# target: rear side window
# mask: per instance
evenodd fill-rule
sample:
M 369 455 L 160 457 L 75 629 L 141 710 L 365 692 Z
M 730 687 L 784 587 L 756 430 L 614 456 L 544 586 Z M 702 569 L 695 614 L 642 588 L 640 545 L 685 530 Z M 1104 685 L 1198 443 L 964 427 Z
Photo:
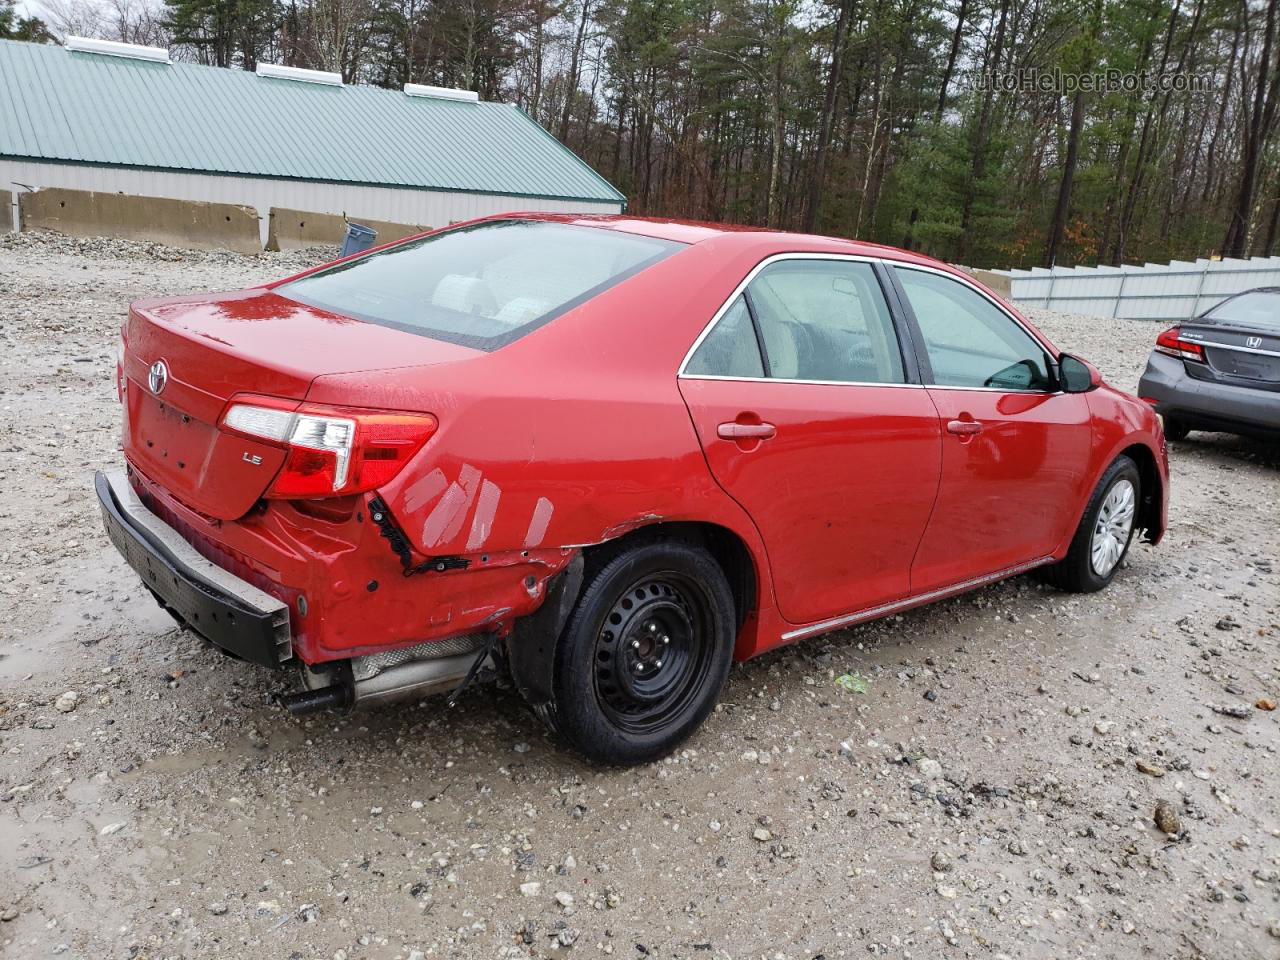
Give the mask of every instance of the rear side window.
M 278 295 L 356 319 L 488 351 L 504 346 L 682 248 L 684 244 L 604 229 L 535 221 L 491 221 L 428 236 L 362 257 L 276 288 Z
M 691 357 L 685 372 L 692 375 L 740 378 L 760 378 L 764 376 L 762 357 L 744 297 L 739 295 Z
M 901 383 L 905 380 L 901 353 L 887 306 L 871 264 L 855 261 L 786 258 L 766 266 L 750 283 L 746 292 L 757 321 L 771 378 L 796 380 L 862 383 Z

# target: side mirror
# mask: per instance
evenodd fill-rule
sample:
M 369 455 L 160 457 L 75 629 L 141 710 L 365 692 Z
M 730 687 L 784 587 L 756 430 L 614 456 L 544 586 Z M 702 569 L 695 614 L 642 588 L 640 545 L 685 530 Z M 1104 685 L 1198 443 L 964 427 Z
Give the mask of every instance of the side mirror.
M 1064 393 L 1083 393 L 1091 391 L 1101 385 L 1101 377 L 1098 371 L 1090 364 L 1070 354 L 1062 353 L 1059 358 L 1058 364 L 1060 387 Z

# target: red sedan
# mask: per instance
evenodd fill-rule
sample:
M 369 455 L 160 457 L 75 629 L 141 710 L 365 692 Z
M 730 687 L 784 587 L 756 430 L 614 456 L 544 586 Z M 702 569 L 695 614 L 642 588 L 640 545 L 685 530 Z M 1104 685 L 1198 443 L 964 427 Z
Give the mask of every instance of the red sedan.
M 295 713 L 461 687 L 496 669 L 506 670 L 537 713 L 574 747 L 598 762 L 631 763 L 657 758 L 689 735 L 712 710 L 733 660 L 1033 570 L 1065 590 L 1096 591 L 1113 579 L 1136 531 L 1155 544 L 1165 528 L 1167 465 L 1162 428 L 1147 405 L 1103 383 L 1092 366 L 1056 348 L 1003 301 L 957 270 L 909 252 L 834 239 L 621 217 L 582 217 L 509 215 L 450 227 L 251 290 L 136 302 L 124 327 L 118 386 L 124 409 L 124 469 L 96 477 L 107 532 L 162 605 L 192 630 L 233 655 L 269 667 L 299 666 L 304 688 L 284 700 Z

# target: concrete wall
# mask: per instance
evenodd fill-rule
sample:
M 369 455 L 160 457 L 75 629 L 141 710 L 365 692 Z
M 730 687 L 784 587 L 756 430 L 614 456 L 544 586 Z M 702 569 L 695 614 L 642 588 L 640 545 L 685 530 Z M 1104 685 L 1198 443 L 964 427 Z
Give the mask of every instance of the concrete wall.
M 276 251 L 323 245 L 339 245 L 346 231 L 346 218 L 336 215 L 272 207 L 269 216 L 269 225 L 266 249 Z M 376 244 L 388 243 L 430 229 L 430 225 L 410 225 L 366 218 L 350 217 L 352 221 L 376 230 Z
M 14 229 L 12 213 L 12 193 L 7 190 L 0 190 L 0 232 L 8 232 Z
M 45 229 L 75 236 L 113 236 L 190 248 L 223 249 L 244 253 L 255 253 L 261 250 L 257 212 L 251 208 L 237 205 L 52 188 L 20 194 L 20 214 L 23 230 Z
M 619 213 L 622 204 L 611 201 L 564 200 L 498 195 L 160 171 L 16 160 L 0 158 L 0 189 L 23 189 L 12 184 L 81 190 L 250 206 L 258 211 L 261 246 L 269 240 L 269 211 L 278 208 L 344 216 L 361 223 L 371 220 L 438 227 L 473 218 L 512 211 L 541 211 L 571 213 Z

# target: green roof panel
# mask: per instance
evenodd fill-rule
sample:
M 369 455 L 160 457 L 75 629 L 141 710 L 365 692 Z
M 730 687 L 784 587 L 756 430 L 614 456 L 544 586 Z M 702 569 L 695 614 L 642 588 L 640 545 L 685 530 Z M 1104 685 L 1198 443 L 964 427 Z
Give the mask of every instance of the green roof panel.
M 0 40 L 0 156 L 217 174 L 309 180 L 574 200 L 624 202 L 622 194 L 514 105 L 415 96 L 369 85 L 338 86 L 263 77 L 249 72 L 180 63 L 167 64 L 92 53 L 72 52 L 57 46 Z

